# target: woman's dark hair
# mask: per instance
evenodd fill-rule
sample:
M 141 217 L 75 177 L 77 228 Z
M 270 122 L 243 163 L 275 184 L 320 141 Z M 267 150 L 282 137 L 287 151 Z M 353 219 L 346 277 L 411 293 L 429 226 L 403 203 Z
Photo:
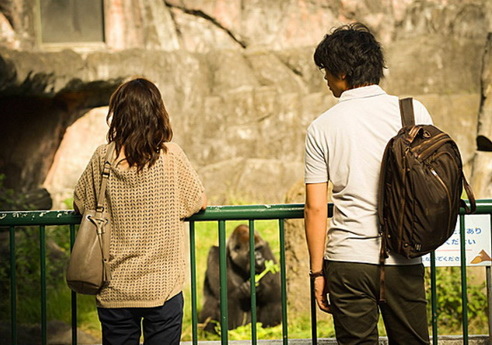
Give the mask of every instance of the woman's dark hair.
M 331 34 L 327 34 L 317 47 L 314 54 L 314 63 L 321 69 L 326 69 L 333 75 L 339 77 L 344 74 L 350 87 L 356 87 L 371 84 L 378 84 L 383 75 L 383 70 L 385 66 L 384 56 L 380 45 L 370 31 L 368 27 L 360 23 L 353 23 L 336 28 Z
M 123 147 L 128 166 L 137 166 L 137 171 L 141 171 L 146 165 L 150 167 L 155 163 L 159 156 L 161 148 L 166 153 L 165 142 L 169 142 L 173 135 L 168 114 L 166 110 L 159 89 L 151 82 L 142 78 L 138 78 L 120 85 L 110 98 L 107 120 L 110 124 L 108 135 L 108 142 L 115 142 L 115 150 L 119 153 Z

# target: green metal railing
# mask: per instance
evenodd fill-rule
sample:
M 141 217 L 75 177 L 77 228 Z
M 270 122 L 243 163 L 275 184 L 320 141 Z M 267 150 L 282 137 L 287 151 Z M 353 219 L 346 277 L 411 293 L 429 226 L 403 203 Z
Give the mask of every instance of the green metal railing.
M 225 222 L 237 220 L 248 221 L 249 229 L 250 248 L 254 248 L 254 238 L 255 220 L 278 220 L 278 228 L 280 248 L 281 301 L 282 305 L 282 336 L 283 344 L 288 345 L 287 298 L 286 287 L 285 250 L 285 237 L 284 220 L 289 219 L 299 219 L 304 217 L 304 204 L 286 204 L 282 205 L 257 205 L 235 206 L 209 206 L 205 212 L 196 214 L 188 219 L 190 223 L 190 239 L 192 302 L 192 344 L 198 344 L 198 337 L 196 295 L 196 261 L 194 256 L 195 250 L 195 223 L 203 221 L 218 221 L 219 248 L 220 305 L 220 330 L 228 330 L 227 299 L 226 235 Z M 250 273 L 251 301 L 251 324 L 256 325 L 256 300 L 255 273 L 253 268 Z M 251 340 L 253 345 L 257 344 L 256 326 L 253 326 L 251 332 Z M 228 344 L 228 332 L 221 331 L 221 344 Z M 250 267 L 255 267 L 254 251 L 250 251 Z M 330 203 L 327 208 L 331 217 L 333 207 Z
M 210 221 L 217 222 L 217 226 L 219 242 L 220 310 L 221 314 L 220 325 L 222 330 L 228 330 L 227 299 L 226 236 L 226 221 L 248 221 L 250 232 L 250 248 L 254 248 L 254 240 L 255 220 L 278 220 L 278 230 L 279 236 L 282 313 L 282 342 L 287 345 L 288 341 L 287 301 L 286 288 L 285 250 L 284 241 L 285 236 L 284 221 L 288 219 L 300 219 L 304 217 L 304 204 L 285 204 L 281 205 L 212 206 L 208 207 L 205 211 L 194 215 L 188 219 L 190 226 L 190 250 L 192 294 L 191 298 L 192 310 L 192 344 L 198 344 L 197 300 L 196 287 L 195 226 L 197 222 Z M 76 227 L 80 222 L 81 217 L 72 211 L 44 211 L 6 212 L 0 211 L 0 229 L 9 231 L 10 265 L 10 322 L 11 344 L 17 344 L 17 324 L 16 313 L 17 309 L 16 244 L 15 235 L 16 227 L 29 226 L 39 226 L 40 289 L 41 329 L 41 344 L 47 344 L 46 272 L 46 226 L 68 225 L 70 230 L 70 241 L 72 247 L 75 239 Z M 431 295 L 433 343 L 437 345 L 438 327 L 435 257 L 431 255 Z M 468 344 L 468 333 L 466 265 L 466 261 L 461 259 L 463 339 L 464 344 Z M 72 344 L 77 344 L 77 295 L 72 293 L 71 307 L 72 323 Z M 252 326 L 256 324 L 256 290 L 254 282 L 255 274 L 253 269 L 250 276 L 251 284 Z M 476 214 L 492 214 L 492 200 L 478 200 Z M 316 314 L 314 310 L 316 304 L 311 299 L 312 311 L 312 332 L 313 344 L 317 344 Z M 461 244 L 465 243 L 464 217 L 462 212 L 460 216 L 461 236 Z M 250 332 L 252 344 L 257 344 L 257 336 L 255 325 Z M 228 344 L 228 332 L 221 331 L 221 344 Z M 250 267 L 254 267 L 254 251 L 250 251 Z M 332 216 L 333 206 L 328 204 L 328 216 Z M 463 258 L 465 251 L 463 244 L 460 252 Z

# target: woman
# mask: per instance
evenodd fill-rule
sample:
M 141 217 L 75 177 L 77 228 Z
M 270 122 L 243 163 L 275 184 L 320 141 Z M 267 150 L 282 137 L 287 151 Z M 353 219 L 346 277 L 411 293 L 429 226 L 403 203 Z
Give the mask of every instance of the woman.
M 183 310 L 182 290 L 185 279 L 185 238 L 183 219 L 206 207 L 206 199 L 203 186 L 183 151 L 177 144 L 171 143 L 172 133 L 169 118 L 159 91 L 155 85 L 146 79 L 138 78 L 123 84 L 111 95 L 107 119 L 109 123 L 108 144 L 98 147 L 76 186 L 74 194 L 74 208 L 82 214 L 86 208 L 94 208 L 99 187 L 106 153 L 109 145 L 114 145 L 116 158 L 112 164 L 106 195 L 107 210 L 111 216 L 110 266 L 111 272 L 111 281 L 101 289 L 96 298 L 99 318 L 102 325 L 103 344 L 139 344 L 142 324 L 145 344 L 179 344 L 181 333 Z

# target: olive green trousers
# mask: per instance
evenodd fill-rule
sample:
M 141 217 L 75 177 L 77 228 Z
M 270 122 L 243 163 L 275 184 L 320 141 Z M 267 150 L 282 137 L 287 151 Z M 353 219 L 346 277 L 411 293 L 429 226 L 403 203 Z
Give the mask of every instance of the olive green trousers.
M 334 322 L 337 342 L 344 345 L 367 344 L 378 344 L 378 323 L 379 313 L 381 313 L 390 345 L 397 344 L 401 345 L 430 344 L 426 313 L 426 303 L 424 283 L 424 268 L 422 264 L 414 265 L 385 266 L 385 292 L 386 302 L 379 302 L 380 294 L 380 269 L 378 265 L 345 262 L 325 261 L 324 268 Z

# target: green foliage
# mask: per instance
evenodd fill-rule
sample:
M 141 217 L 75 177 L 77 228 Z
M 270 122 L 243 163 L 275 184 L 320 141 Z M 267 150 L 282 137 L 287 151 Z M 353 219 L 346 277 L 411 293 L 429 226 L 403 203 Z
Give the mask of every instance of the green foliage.
M 312 337 L 311 328 L 311 321 L 309 315 L 291 315 L 288 319 L 288 337 L 291 339 L 308 339 Z M 279 339 L 283 339 L 283 328 L 281 324 L 274 327 L 263 328 L 261 323 L 256 323 L 256 333 L 257 339 L 266 340 Z M 252 324 L 248 324 L 228 331 L 228 339 L 233 341 L 242 340 L 248 340 L 252 338 Z M 317 321 L 318 338 L 329 338 L 336 337 L 331 319 L 327 319 Z M 206 332 L 201 329 L 198 330 L 198 336 L 201 341 L 216 341 L 221 339 L 220 336 L 221 332 L 220 325 L 217 321 L 212 321 L 215 325 L 216 334 Z M 183 328 L 183 341 L 190 340 L 191 334 L 191 324 L 184 323 Z
M 63 199 L 63 204 L 65 205 L 67 209 L 73 209 L 73 201 L 74 201 L 73 197 L 69 198 L 68 198 L 64 200 Z
M 16 276 L 16 293 L 18 297 L 17 308 L 17 317 L 20 322 L 31 323 L 35 323 L 39 321 L 41 316 L 40 305 L 40 291 L 41 287 L 40 272 L 41 268 L 40 263 L 40 229 L 36 227 L 26 227 L 22 228 L 18 227 L 15 231 L 15 240 L 16 254 L 15 258 Z M 64 287 L 64 265 L 68 258 L 67 251 L 58 245 L 56 238 L 61 239 L 59 233 L 67 230 L 60 227 L 49 227 L 45 229 L 46 237 L 46 285 L 50 295 L 52 294 L 56 296 L 60 294 L 59 290 Z M 2 289 L 2 293 L 10 293 L 10 260 L 2 260 L 0 264 L 0 278 Z M 0 313 L 0 319 L 5 320 L 10 313 L 9 309 L 5 304 L 5 308 L 2 306 Z M 55 308 L 61 304 L 55 304 L 52 309 L 48 305 L 48 315 L 54 313 L 54 318 L 60 308 Z M 68 245 L 68 240 L 65 239 L 63 244 Z M 0 303 L 7 303 L 8 301 L 4 299 Z
M 463 312 L 461 289 L 461 276 L 459 267 L 437 267 L 436 272 L 437 302 L 437 310 L 438 328 L 440 334 L 462 334 L 462 310 Z M 488 332 L 487 315 L 486 311 L 487 301 L 485 286 L 485 281 L 479 284 L 475 283 L 471 283 L 467 284 L 468 316 L 469 332 L 472 334 L 485 334 Z M 431 294 L 430 285 L 430 274 L 428 274 L 426 283 L 427 289 L 427 295 L 429 299 L 428 308 L 428 315 L 431 316 L 431 307 L 430 298 Z M 429 316 L 429 325 L 432 319 Z M 468 269 L 467 277 L 471 271 Z
M 255 275 L 255 283 L 257 287 L 259 285 L 259 281 L 268 273 L 271 272 L 272 274 L 276 273 L 280 271 L 280 267 L 277 263 L 276 265 L 272 260 L 266 260 L 265 263 L 265 269 L 260 273 Z
M 267 328 L 263 328 L 261 323 L 256 323 L 256 333 L 258 339 L 281 339 L 282 330 L 282 326 L 280 325 L 273 327 Z M 247 340 L 251 339 L 252 331 L 252 324 L 246 324 L 248 325 L 241 326 L 235 329 L 229 331 L 229 338 L 237 340 Z
M 0 210 L 32 210 L 36 208 L 28 202 L 26 196 L 23 194 L 6 187 L 4 182 L 6 177 L 4 174 L 0 174 Z
M 9 189 L 4 186 L 5 175 L 4 174 L 0 174 L 0 210 L 10 210 L 10 208 L 15 202 L 15 195 L 13 190 Z

